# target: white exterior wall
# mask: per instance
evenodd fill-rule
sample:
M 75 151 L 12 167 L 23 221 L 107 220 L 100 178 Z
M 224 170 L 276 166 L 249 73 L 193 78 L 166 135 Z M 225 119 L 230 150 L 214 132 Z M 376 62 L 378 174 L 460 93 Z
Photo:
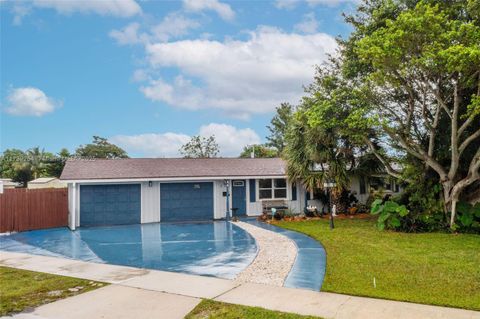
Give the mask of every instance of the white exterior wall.
M 292 183 L 288 181 L 287 186 L 287 198 L 285 199 L 286 203 L 291 211 L 296 214 L 302 213 L 305 206 L 305 191 L 303 187 L 297 182 L 297 200 L 293 201 L 292 198 Z M 247 179 L 247 215 L 250 216 L 258 216 L 262 214 L 262 200 L 259 200 L 259 195 L 258 179 L 255 180 L 256 202 L 250 202 L 250 183 Z
M 148 182 L 141 182 L 141 223 L 146 223 L 159 222 L 161 218 L 160 207 L 160 187 L 161 187 L 159 182 L 152 182 L 152 186 L 150 187 Z
M 152 187 L 149 186 L 149 182 L 143 182 L 139 183 L 141 186 L 141 223 L 161 222 L 160 199 L 161 183 L 158 181 L 152 181 Z M 80 188 L 82 184 L 75 183 L 75 196 L 73 196 L 73 183 L 68 183 L 69 218 L 69 227 L 73 229 L 80 226 Z M 226 206 L 226 198 L 221 195 L 225 189 L 223 185 L 223 180 L 213 181 L 214 192 L 214 207 L 213 218 L 218 219 L 225 218 Z M 96 184 L 101 185 L 110 184 L 108 183 L 88 183 L 88 185 Z M 75 227 L 73 223 L 73 218 L 75 218 Z M 73 206 L 73 202 L 75 199 L 75 208 Z M 110 183 L 113 184 L 122 184 L 120 183 Z M 207 182 L 213 182 L 211 181 L 204 181 Z M 75 209 L 75 214 L 73 213 Z
M 247 216 L 258 216 L 262 214 L 262 203 L 258 198 L 258 180 L 255 180 L 256 185 L 255 189 L 256 193 L 256 200 L 255 202 L 251 202 L 250 197 L 250 180 L 246 180 L 247 186 L 246 190 L 247 210 Z
M 27 188 L 30 189 L 35 189 L 54 188 L 63 188 L 67 187 L 67 184 L 55 178 L 47 182 L 28 182 L 27 184 Z
M 299 214 L 303 212 L 305 205 L 305 190 L 301 184 L 299 183 L 298 182 L 296 186 L 297 190 L 297 198 L 295 201 L 291 200 L 288 203 L 289 208 L 293 214 Z M 290 198 L 292 195 L 292 191 L 290 188 L 289 193 Z M 290 186 L 291 188 L 291 184 L 290 182 Z
M 350 189 L 354 194 L 359 201 L 360 203 L 365 204 L 369 196 L 369 191 L 368 193 L 369 188 L 368 181 L 365 177 L 365 194 L 360 194 L 360 177 L 358 176 L 352 176 L 350 179 Z
M 141 223 L 161 222 L 160 199 L 161 181 L 152 181 L 152 186 L 150 187 L 147 181 L 138 182 L 141 186 Z M 213 219 L 220 219 L 225 218 L 226 208 L 226 197 L 223 196 L 223 192 L 226 191 L 224 184 L 224 179 L 220 180 L 203 180 L 206 182 L 213 182 L 214 204 Z M 75 183 L 75 196 L 73 194 L 73 183 L 68 183 L 69 207 L 69 227 L 73 229 L 73 216 L 75 216 L 75 227 L 79 227 L 80 215 L 80 188 L 82 184 Z M 305 207 L 306 189 L 299 183 L 297 183 L 297 199 L 292 202 L 292 184 L 287 182 L 287 199 L 285 200 L 290 210 L 295 214 L 302 213 Z M 259 188 L 258 187 L 258 179 L 255 179 L 256 202 L 250 202 L 250 183 L 249 179 L 245 179 L 246 183 L 246 202 L 247 216 L 259 216 L 262 212 L 262 200 L 258 199 Z M 360 202 L 364 203 L 368 197 L 368 192 L 360 196 L 359 182 L 358 177 L 352 177 L 351 182 L 351 190 L 355 191 L 356 195 Z M 318 210 L 322 210 L 323 206 L 322 202 L 315 199 L 307 200 L 307 205 L 311 205 L 316 206 Z M 230 208 L 232 207 L 231 184 L 232 180 L 230 180 Z M 82 183 L 85 184 L 94 184 L 103 185 L 109 183 Z M 76 202 L 74 207 L 73 200 L 74 196 Z M 121 184 L 118 181 L 111 184 Z M 195 180 L 199 182 L 203 182 L 202 180 Z M 175 183 L 181 181 L 171 181 Z M 183 182 L 192 182 L 186 180 Z M 366 188 L 368 191 L 368 182 Z M 71 213 L 75 211 L 74 215 Z M 135 183 L 134 181 L 129 183 Z
M 73 230 L 77 227 L 79 227 L 80 221 L 80 197 L 79 184 L 68 183 L 68 205 L 69 211 L 68 222 L 69 228 Z
M 223 180 L 218 180 L 213 182 L 214 183 L 213 188 L 214 186 L 214 219 L 218 219 L 225 218 L 226 208 L 226 197 L 223 196 L 223 192 L 226 191 Z

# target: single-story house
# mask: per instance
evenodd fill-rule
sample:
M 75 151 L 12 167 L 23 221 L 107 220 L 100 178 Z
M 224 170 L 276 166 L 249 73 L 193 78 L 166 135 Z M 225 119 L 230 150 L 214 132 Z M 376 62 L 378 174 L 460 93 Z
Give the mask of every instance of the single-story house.
M 41 177 L 43 178 L 38 178 L 28 182 L 27 187 L 29 189 L 51 188 L 63 188 L 67 187 L 67 184 L 54 177 Z
M 221 219 L 226 217 L 228 196 L 229 206 L 237 216 L 256 216 L 261 214 L 266 202 L 280 201 L 293 212 L 300 213 L 308 205 L 314 205 L 319 208 L 324 206 L 315 196 L 314 192 L 308 192 L 298 183 L 287 181 L 285 162 L 279 158 L 216 158 L 204 159 L 172 158 L 133 158 L 131 159 L 103 159 L 83 160 L 73 159 L 67 161 L 60 179 L 68 184 L 69 200 L 69 225 L 71 229 L 82 226 L 110 225 L 157 222 L 173 222 Z M 368 196 L 367 185 L 359 183 L 359 178 L 352 178 L 351 189 L 357 194 L 360 201 L 365 202 Z

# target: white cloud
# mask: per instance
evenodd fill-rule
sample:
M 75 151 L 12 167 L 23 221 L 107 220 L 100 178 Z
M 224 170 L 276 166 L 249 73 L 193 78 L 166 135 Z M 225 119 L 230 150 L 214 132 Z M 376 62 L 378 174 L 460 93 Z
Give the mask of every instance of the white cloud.
M 171 13 L 166 16 L 161 23 L 151 28 L 151 32 L 154 38 L 155 39 L 161 41 L 167 41 L 171 38 L 177 38 L 188 34 L 189 30 L 197 28 L 201 25 L 197 21 L 187 18 L 181 14 L 175 13 Z
M 181 146 L 190 140 L 190 136 L 184 134 L 170 133 L 161 133 L 163 134 L 149 133 L 151 134 L 129 135 L 120 135 L 114 136 L 109 139 L 112 143 L 116 144 L 125 149 L 129 153 L 135 153 L 145 157 L 175 157 L 179 155 L 178 151 Z
M 215 11 L 222 19 L 229 21 L 235 19 L 235 13 L 229 5 L 221 2 L 217 0 L 183 0 L 184 8 L 190 11 L 199 12 L 207 10 Z
M 285 9 L 289 10 L 295 8 L 298 3 L 301 0 L 276 0 L 274 4 L 278 9 Z
M 334 53 L 337 45 L 333 37 L 322 33 L 304 35 L 292 33 L 285 33 L 278 29 L 269 27 L 262 27 L 251 33 L 249 39 L 244 41 L 236 40 L 226 40 L 222 42 L 205 39 L 187 40 L 165 43 L 146 44 L 147 59 L 152 69 L 157 70 L 167 67 L 177 67 L 181 74 L 171 81 L 163 79 L 152 79 L 140 89 L 148 99 L 165 102 L 175 107 L 193 110 L 212 108 L 220 109 L 232 116 L 246 118 L 252 114 L 270 112 L 283 101 L 297 103 L 303 93 L 303 85 L 311 83 L 314 73 L 314 66 L 326 60 L 328 54 Z
M 150 79 L 150 74 L 149 76 L 148 70 L 142 69 L 138 69 L 134 71 L 134 72 L 131 79 L 134 82 L 141 82 L 146 81 Z
M 190 30 L 200 27 L 200 23 L 192 19 L 186 17 L 181 14 L 175 12 L 169 14 L 159 23 L 150 27 L 148 32 L 139 32 L 140 28 L 140 23 L 131 23 L 120 30 L 113 30 L 108 34 L 116 40 L 118 44 L 122 45 L 143 43 L 145 44 L 156 41 L 165 42 L 173 38 L 178 38 L 184 36 L 189 33 Z
M 32 87 L 16 88 L 10 93 L 7 99 L 9 106 L 5 111 L 11 115 L 20 116 L 35 116 L 39 117 L 51 112 L 52 112 L 62 104 L 49 97 L 42 91 L 40 89 Z
M 140 43 L 141 41 L 138 31 L 140 27 L 139 23 L 134 22 L 129 24 L 122 29 L 120 30 L 112 30 L 109 34 L 109 36 L 116 40 L 118 44 L 123 45 Z
M 135 0 L 34 0 L 30 1 L 1 1 L 8 4 L 12 2 L 11 11 L 14 17 L 13 20 L 13 25 L 21 25 L 23 18 L 31 13 L 34 8 L 48 9 L 52 9 L 63 15 L 70 15 L 74 13 L 92 13 L 106 16 L 127 17 L 134 16 L 142 12 L 141 8 Z
M 359 0 L 306 0 L 309 6 L 313 7 L 318 5 L 335 6 L 336 6 L 342 3 L 358 3 L 361 1 Z
M 294 8 L 299 4 L 303 2 L 305 2 L 311 7 L 319 6 L 320 5 L 328 6 L 332 7 L 337 6 L 342 3 L 357 3 L 361 1 L 359 0 L 304 0 L 306 1 L 298 0 L 276 0 L 274 4 L 278 9 L 285 9 L 290 10 Z
M 306 14 L 302 17 L 302 21 L 294 26 L 294 30 L 298 32 L 306 33 L 307 34 L 311 34 L 317 32 L 317 31 L 319 24 L 313 12 Z
M 168 132 L 166 133 L 156 133 L 133 135 L 119 135 L 111 137 L 109 140 L 123 148 L 129 153 L 147 157 L 176 157 L 180 156 L 178 151 L 182 145 L 188 142 L 191 137 L 185 134 Z M 233 157 L 238 156 L 246 145 L 260 143 L 260 139 L 257 133 L 249 128 L 241 129 L 225 124 L 212 123 L 200 127 L 198 135 L 206 137 L 214 135 L 219 146 L 220 152 L 220 156 Z
M 199 135 L 206 137 L 214 135 L 220 149 L 221 155 L 226 156 L 239 156 L 244 146 L 252 144 L 260 144 L 260 138 L 254 130 L 249 128 L 239 129 L 231 125 L 223 124 L 211 123 L 200 128 Z
M 22 23 L 23 18 L 29 14 L 30 14 L 31 10 L 31 8 L 25 4 L 21 2 L 15 2 L 12 8 L 12 12 L 14 17 L 13 21 L 13 25 L 21 25 Z
M 121 17 L 130 17 L 141 13 L 142 12 L 141 8 L 135 0 L 67 0 L 63 1 L 55 0 L 33 0 L 33 6 L 41 8 L 48 8 L 56 10 L 59 13 L 68 15 L 76 12 L 85 13 L 94 13 L 102 15 L 107 15 Z

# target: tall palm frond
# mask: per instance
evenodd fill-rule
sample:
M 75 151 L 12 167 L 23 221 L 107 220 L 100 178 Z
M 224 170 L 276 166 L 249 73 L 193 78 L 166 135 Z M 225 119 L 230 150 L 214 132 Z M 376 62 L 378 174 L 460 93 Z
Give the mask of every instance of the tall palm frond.
M 45 153 L 43 149 L 41 151 L 39 147 L 35 147 L 33 148 L 28 150 L 27 153 L 27 158 L 28 156 L 27 162 L 29 165 L 35 179 L 39 177 L 45 169 L 46 166 L 45 161 Z

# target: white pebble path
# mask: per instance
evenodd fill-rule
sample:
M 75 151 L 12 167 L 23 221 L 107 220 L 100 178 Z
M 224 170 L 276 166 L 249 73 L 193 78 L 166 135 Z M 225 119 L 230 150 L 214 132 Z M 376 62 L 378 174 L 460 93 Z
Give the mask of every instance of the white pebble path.
M 258 254 L 252 263 L 234 279 L 240 283 L 249 282 L 278 286 L 282 286 L 292 267 L 297 254 L 297 249 L 295 243 L 290 239 L 283 235 L 267 230 L 255 226 L 244 222 L 234 222 L 234 224 L 247 231 L 256 241 L 258 249 Z

